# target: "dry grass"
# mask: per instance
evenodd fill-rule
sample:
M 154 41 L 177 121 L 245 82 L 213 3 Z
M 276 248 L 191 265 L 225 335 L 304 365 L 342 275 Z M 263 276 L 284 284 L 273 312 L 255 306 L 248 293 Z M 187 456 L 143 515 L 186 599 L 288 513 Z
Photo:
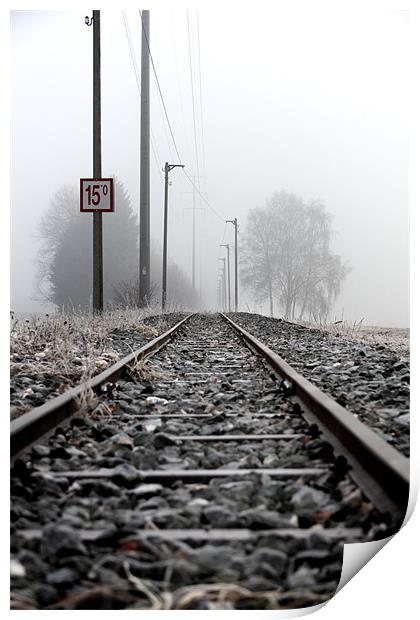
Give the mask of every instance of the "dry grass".
M 146 359 L 140 359 L 133 363 L 128 366 L 128 372 L 131 377 L 136 380 L 138 379 L 142 380 L 151 381 L 168 380 L 173 377 L 167 372 L 163 371 L 160 367 L 155 364 L 153 364 Z
M 372 345 L 383 345 L 390 349 L 400 356 L 403 360 L 408 360 L 410 355 L 410 330 L 407 328 L 388 328 L 376 326 L 367 326 L 363 325 L 363 318 L 359 321 L 350 322 L 344 320 L 331 323 L 316 324 L 304 322 L 299 323 L 307 327 L 318 329 L 336 336 L 359 342 L 363 342 Z
M 232 583 L 205 583 L 181 587 L 171 591 L 168 587 L 163 590 L 149 580 L 139 578 L 131 573 L 129 564 L 126 560 L 123 565 L 127 581 L 126 585 L 95 585 L 84 591 L 69 595 L 58 602 L 48 606 L 46 609 L 82 609 L 92 600 L 116 599 L 126 604 L 128 609 L 167 610 L 188 610 L 195 609 L 198 603 L 207 602 L 207 609 L 222 610 L 234 610 L 240 603 L 240 609 L 267 609 L 272 610 L 289 609 L 316 604 L 327 601 L 332 594 L 323 594 L 307 591 L 285 591 L 281 588 L 269 591 L 252 591 L 240 585 Z M 12 595 L 13 609 L 40 609 L 35 601 L 19 594 Z M 245 607 L 247 600 L 251 603 L 250 607 Z
M 97 374 L 120 359 L 122 355 L 112 338 L 113 331 L 125 331 L 144 336 L 148 340 L 154 339 L 165 326 L 163 321 L 159 321 L 154 328 L 144 324 L 143 320 L 152 313 L 132 309 L 105 312 L 101 315 L 84 314 L 80 313 L 46 315 L 42 318 L 16 319 L 12 313 L 10 336 L 10 376 L 17 380 L 21 377 L 31 377 L 34 381 L 48 384 L 48 380 L 53 380 L 58 392 L 63 391 L 70 385 L 82 382 L 88 383 L 91 377 Z

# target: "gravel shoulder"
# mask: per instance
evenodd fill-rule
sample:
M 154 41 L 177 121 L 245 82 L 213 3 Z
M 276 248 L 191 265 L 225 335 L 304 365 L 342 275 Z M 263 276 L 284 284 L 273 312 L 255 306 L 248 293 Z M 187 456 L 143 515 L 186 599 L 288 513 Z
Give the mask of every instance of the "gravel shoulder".
M 393 330 L 382 328 L 365 328 L 351 335 L 341 335 L 339 330 L 333 331 L 308 327 L 249 313 L 230 313 L 230 317 L 282 357 L 301 374 L 335 399 L 363 422 L 367 424 L 384 439 L 404 454 L 409 457 L 409 385 L 410 379 L 408 330 Z
M 83 314 L 57 315 L 40 319 L 20 320 L 12 319 L 10 342 L 10 391 L 11 419 L 18 417 L 30 409 L 41 405 L 48 400 L 63 393 L 66 389 L 100 373 L 123 357 L 165 332 L 187 315 L 176 312 L 163 315 L 149 315 L 145 312 L 131 310 L 111 312 L 95 317 Z

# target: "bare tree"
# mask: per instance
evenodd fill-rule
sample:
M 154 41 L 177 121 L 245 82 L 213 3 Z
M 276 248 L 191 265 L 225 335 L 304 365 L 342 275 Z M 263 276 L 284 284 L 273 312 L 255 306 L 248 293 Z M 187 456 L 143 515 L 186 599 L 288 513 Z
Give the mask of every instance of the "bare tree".
M 41 300 L 53 303 L 60 308 L 79 308 L 84 310 L 90 307 L 92 287 L 92 217 L 79 212 L 79 194 L 76 186 L 62 187 L 53 198 L 47 211 L 40 221 L 39 234 L 42 244 L 38 256 L 38 293 Z M 139 258 L 138 248 L 139 232 L 137 218 L 132 209 L 130 198 L 122 183 L 116 179 L 115 184 L 115 212 L 103 215 L 104 251 L 104 302 L 108 305 L 115 304 L 126 307 L 134 307 L 138 305 L 138 280 Z M 185 274 L 174 263 L 168 266 L 168 301 L 185 308 L 196 308 L 200 306 L 200 301 Z M 151 252 L 151 266 L 153 279 L 151 283 L 152 296 L 148 303 L 153 304 L 159 295 L 161 268 L 161 248 L 152 245 Z
M 270 310 L 270 315 L 273 317 L 274 292 L 275 258 L 276 249 L 275 244 L 275 239 L 270 228 L 270 214 L 260 208 L 255 208 L 250 211 L 248 217 L 248 225 L 241 243 L 241 280 L 245 286 L 251 290 L 257 300 L 264 300 L 268 295 Z
M 327 317 L 332 302 L 339 292 L 341 284 L 349 269 L 341 263 L 340 257 L 331 253 L 330 242 L 332 237 L 331 216 L 327 214 L 322 204 L 314 201 L 307 205 L 297 196 L 283 191 L 275 194 L 267 201 L 265 208 L 255 208 L 250 211 L 241 249 L 242 263 L 241 279 L 243 283 L 253 294 L 256 300 L 268 299 L 271 317 L 273 315 L 275 299 L 285 318 L 294 318 L 298 313 L 301 320 L 305 315 L 312 318 Z
M 68 186 L 60 189 L 53 198 L 47 211 L 40 221 L 39 233 L 42 243 L 38 256 L 38 288 L 41 298 L 60 307 L 79 307 L 84 309 L 89 307 L 92 288 L 92 216 L 79 212 L 79 194 L 76 186 Z M 112 300 L 113 286 L 118 282 L 134 277 L 138 269 L 138 226 L 128 194 L 120 181 L 115 180 L 115 212 L 103 216 L 104 280 L 104 300 L 106 304 Z

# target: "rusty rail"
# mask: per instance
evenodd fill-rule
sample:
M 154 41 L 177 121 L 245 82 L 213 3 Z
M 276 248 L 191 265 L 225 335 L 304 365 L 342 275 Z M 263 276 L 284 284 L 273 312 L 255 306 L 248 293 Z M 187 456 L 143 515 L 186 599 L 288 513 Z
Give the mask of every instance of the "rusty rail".
M 409 460 L 381 438 L 367 426 L 359 421 L 355 416 L 299 374 L 279 356 L 228 317 L 223 314 L 221 315 L 252 351 L 262 357 L 277 375 L 290 384 L 288 388 L 293 395 L 295 401 L 300 407 L 305 418 L 312 424 L 316 424 L 325 437 L 332 445 L 337 455 L 343 455 L 351 468 L 349 474 L 376 506 L 384 512 L 389 512 L 398 519 L 404 516 L 408 504 L 409 488 Z
M 11 458 L 15 457 L 28 448 L 34 442 L 46 435 L 62 422 L 66 421 L 80 410 L 80 397 L 88 388 L 97 393 L 105 383 L 118 380 L 122 375 L 128 365 L 155 353 L 167 344 L 192 315 L 190 314 L 164 333 L 154 339 L 136 351 L 128 355 L 101 373 L 92 378 L 88 383 L 81 384 L 68 390 L 63 394 L 48 401 L 42 405 L 33 409 L 11 422 L 10 432 L 11 450 Z

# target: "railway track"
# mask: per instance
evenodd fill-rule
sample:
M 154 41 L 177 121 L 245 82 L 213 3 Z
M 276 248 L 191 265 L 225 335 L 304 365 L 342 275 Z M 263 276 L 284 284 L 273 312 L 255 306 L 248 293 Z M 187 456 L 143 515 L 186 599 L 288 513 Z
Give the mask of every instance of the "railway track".
M 378 539 L 396 531 L 403 520 L 408 496 L 408 460 L 296 373 L 267 348 L 225 316 L 193 315 L 93 380 L 89 391 L 83 385 L 12 422 L 12 608 L 41 608 L 272 609 L 313 605 L 330 598 L 339 582 L 343 543 Z

